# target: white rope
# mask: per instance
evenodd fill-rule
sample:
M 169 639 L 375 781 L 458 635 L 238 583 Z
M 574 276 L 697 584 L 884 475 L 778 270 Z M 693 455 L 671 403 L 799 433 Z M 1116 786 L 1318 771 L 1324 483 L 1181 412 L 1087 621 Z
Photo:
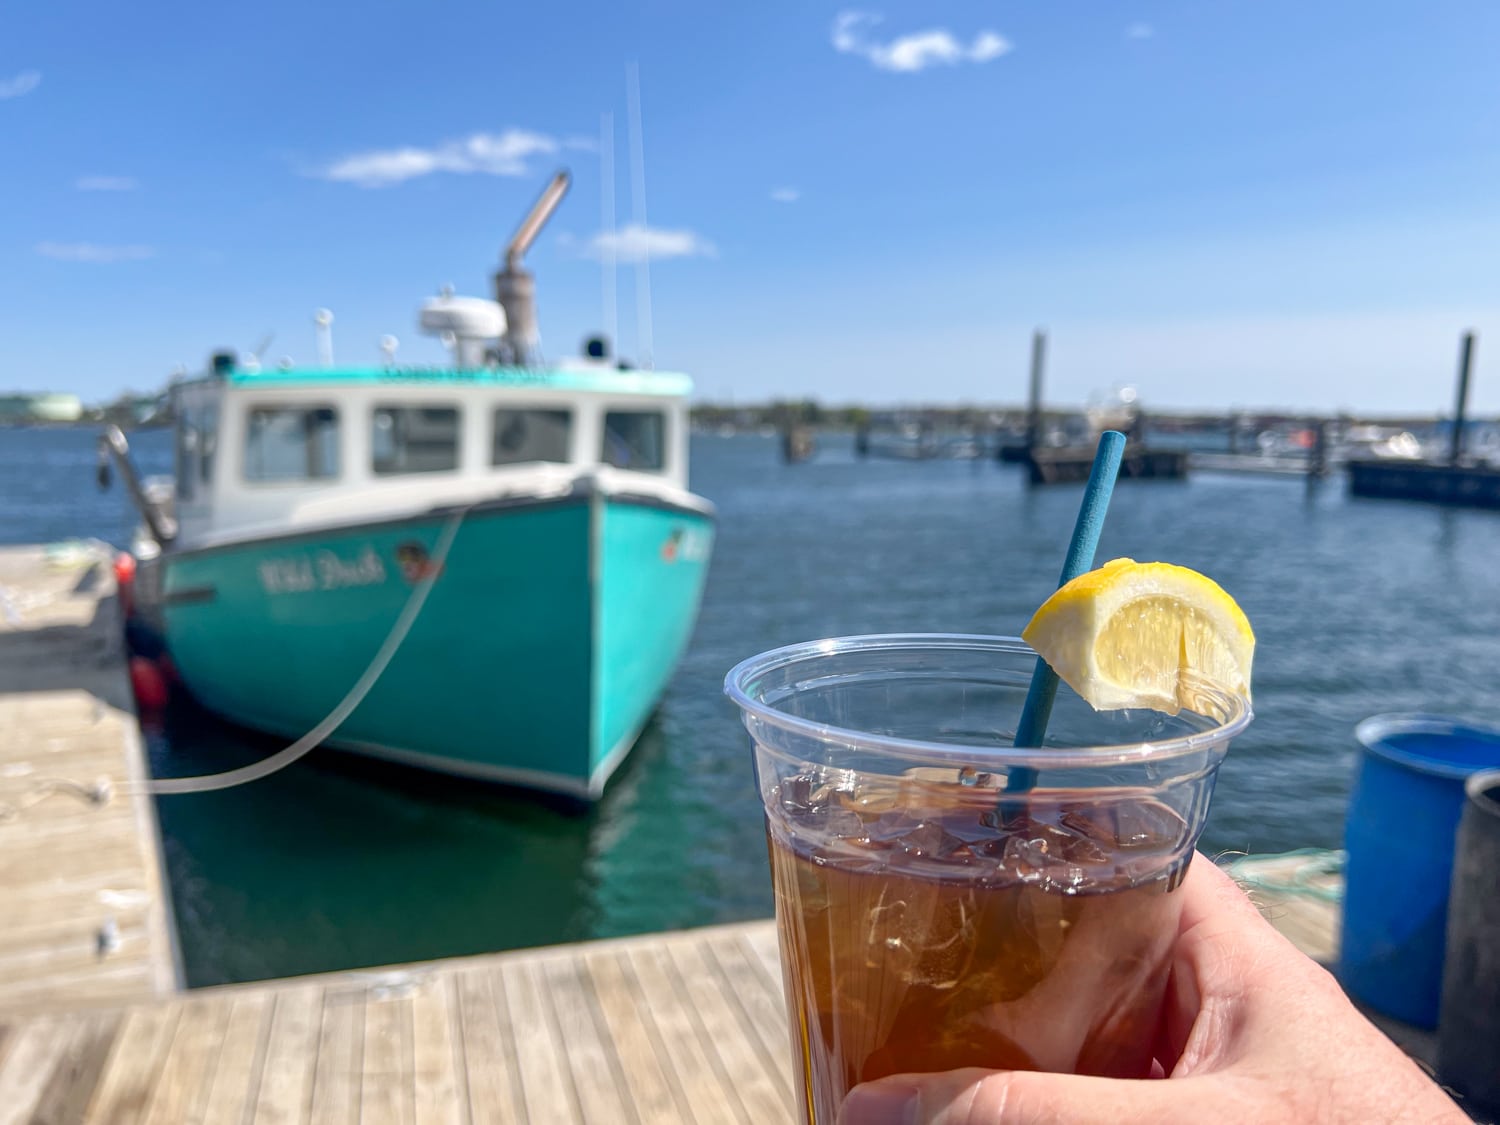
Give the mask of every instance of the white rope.
M 171 795 L 221 790 L 257 781 L 291 765 L 330 736 L 365 699 L 409 635 L 443 569 L 462 522 L 472 508 L 472 504 L 456 510 L 444 526 L 424 574 L 414 586 L 401 612 L 364 672 L 334 709 L 315 727 L 291 745 L 261 761 L 229 771 L 193 777 L 155 779 L 142 783 L 128 783 L 121 788 L 126 792 Z M 58 793 L 66 793 L 97 807 L 107 803 L 115 790 L 107 777 L 90 786 L 66 779 L 46 779 L 36 783 L 15 802 L 0 801 L 0 824 L 15 819 L 21 812 Z
M 363 674 L 339 703 L 319 724 L 291 745 L 260 762 L 221 773 L 194 777 L 154 779 L 135 790 L 161 795 L 207 792 L 233 787 L 262 779 L 292 764 L 329 737 L 362 702 L 387 668 L 413 627 L 445 563 L 460 526 L 471 506 L 456 510 L 443 529 L 425 573 L 414 587 L 401 613 Z

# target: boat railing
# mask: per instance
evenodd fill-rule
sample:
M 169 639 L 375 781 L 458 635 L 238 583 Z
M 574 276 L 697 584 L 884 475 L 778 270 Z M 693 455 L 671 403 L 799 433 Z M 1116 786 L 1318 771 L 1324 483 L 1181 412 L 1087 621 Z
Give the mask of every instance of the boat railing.
M 130 498 L 156 542 L 164 548 L 178 536 L 178 524 L 173 515 L 151 499 L 142 483 L 129 454 L 129 443 L 121 429 L 112 423 L 101 433 L 98 448 L 98 480 L 101 490 L 109 486 L 111 475 L 111 458 L 117 467 Z

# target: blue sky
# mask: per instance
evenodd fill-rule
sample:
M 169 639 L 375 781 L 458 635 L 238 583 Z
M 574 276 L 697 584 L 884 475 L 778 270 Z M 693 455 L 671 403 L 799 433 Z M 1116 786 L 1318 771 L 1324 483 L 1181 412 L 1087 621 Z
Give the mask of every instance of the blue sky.
M 640 62 L 649 229 L 615 233 L 623 254 L 650 243 L 656 365 L 692 372 L 703 398 L 812 395 L 827 401 L 1014 401 L 1022 397 L 1030 328 L 1046 324 L 1052 335 L 1048 398 L 1059 403 L 1132 382 L 1149 408 L 1262 405 L 1390 411 L 1447 409 L 1460 330 L 1480 329 L 1474 406 L 1500 412 L 1500 247 L 1500 9 L 1489 3 L 1136 2 L 639 4 L 105 4 L 9 5 L 0 39 L 0 139 L 6 187 L 0 215 L 0 388 L 74 389 L 89 399 L 158 386 L 177 363 L 196 368 L 215 346 L 247 348 L 274 331 L 268 356 L 314 359 L 313 309 L 331 307 L 339 360 L 375 363 L 381 334 L 400 336 L 402 360 L 433 363 L 442 350 L 415 332 L 415 307 L 443 283 L 480 295 L 514 224 L 556 167 L 572 168 L 575 188 L 533 252 L 545 349 L 563 355 L 602 323 L 600 115 L 614 114 L 618 216 L 632 217 L 626 129 L 626 63 Z M 621 354 L 638 354 L 632 266 L 619 273 Z

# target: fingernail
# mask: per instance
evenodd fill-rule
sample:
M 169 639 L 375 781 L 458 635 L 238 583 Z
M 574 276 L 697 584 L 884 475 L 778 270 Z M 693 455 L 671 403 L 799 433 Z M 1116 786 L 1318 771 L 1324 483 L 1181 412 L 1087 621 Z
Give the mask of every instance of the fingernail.
M 880 1082 L 857 1087 L 847 1096 L 840 1110 L 838 1125 L 917 1125 L 918 1093 L 916 1086 L 905 1083 Z

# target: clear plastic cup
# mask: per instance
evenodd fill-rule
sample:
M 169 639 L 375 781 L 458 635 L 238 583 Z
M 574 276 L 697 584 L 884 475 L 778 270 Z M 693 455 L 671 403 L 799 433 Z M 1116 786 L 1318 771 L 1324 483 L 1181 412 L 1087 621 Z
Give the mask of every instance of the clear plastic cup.
M 1064 685 L 1060 688 L 1043 749 L 1011 745 L 1037 657 L 1019 638 L 922 634 L 841 638 L 790 646 L 752 657 L 729 672 L 725 686 L 753 739 L 756 778 L 764 802 L 793 1054 L 805 1123 L 832 1123 L 849 1088 L 886 1075 L 974 1066 L 1130 1077 L 1148 1076 L 1171 949 L 1181 911 L 1179 886 L 1205 822 L 1216 773 L 1230 742 L 1252 720 L 1248 701 L 1198 684 L 1191 710 L 1096 712 Z

